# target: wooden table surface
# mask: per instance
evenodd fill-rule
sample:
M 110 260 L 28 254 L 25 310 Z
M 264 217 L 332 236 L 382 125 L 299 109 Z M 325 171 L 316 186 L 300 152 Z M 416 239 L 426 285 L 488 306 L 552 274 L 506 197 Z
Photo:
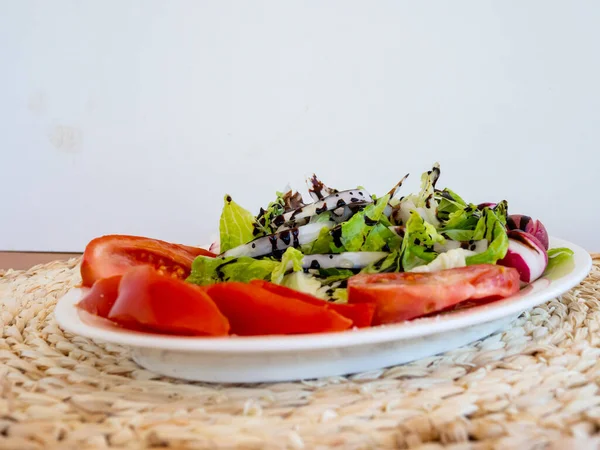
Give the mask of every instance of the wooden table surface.
M 0 270 L 9 269 L 27 269 L 37 264 L 50 262 L 56 260 L 65 260 L 70 258 L 79 256 L 79 253 L 64 253 L 42 252 L 6 252 L 0 251 Z

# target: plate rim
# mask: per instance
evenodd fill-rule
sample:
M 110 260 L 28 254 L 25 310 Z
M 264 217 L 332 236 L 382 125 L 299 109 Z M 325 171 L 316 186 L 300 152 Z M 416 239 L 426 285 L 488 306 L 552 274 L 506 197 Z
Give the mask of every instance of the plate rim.
M 154 334 L 96 327 L 81 320 L 75 305 L 84 291 L 79 288 L 72 288 L 58 300 L 54 312 L 55 319 L 62 329 L 76 335 L 130 347 L 189 352 L 257 353 L 291 351 L 306 351 L 374 344 L 393 341 L 420 338 L 488 322 L 522 312 L 563 294 L 581 282 L 589 273 L 592 267 L 592 256 L 581 247 L 566 240 L 550 237 L 551 247 L 567 247 L 573 250 L 575 266 L 571 272 L 556 280 L 538 279 L 531 285 L 537 287 L 547 283 L 540 291 L 524 295 L 515 301 L 510 297 L 488 304 L 439 316 L 428 317 L 391 325 L 386 325 L 335 332 L 304 335 L 286 335 L 247 337 L 185 337 Z

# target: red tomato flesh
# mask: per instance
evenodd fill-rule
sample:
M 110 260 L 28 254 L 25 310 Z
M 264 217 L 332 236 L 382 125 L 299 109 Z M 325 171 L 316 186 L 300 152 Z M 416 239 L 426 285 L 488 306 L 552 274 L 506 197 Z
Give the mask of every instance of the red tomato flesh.
M 254 284 L 247 284 L 235 282 L 228 282 L 211 285 L 204 288 L 216 304 L 219 309 L 229 320 L 231 327 L 231 333 L 242 336 L 263 335 L 276 335 L 330 332 L 346 330 L 352 326 L 353 321 L 322 305 L 317 306 L 295 298 L 282 296 Z
M 164 241 L 136 236 L 116 235 L 109 235 L 94 239 L 86 246 L 81 266 L 82 286 L 91 287 L 97 280 L 123 274 L 131 267 L 145 265 L 153 267 L 161 274 L 180 279 L 184 279 L 189 276 L 193 260 L 199 255 L 215 257 L 216 255 L 204 249 L 169 243 Z
M 519 291 L 519 275 L 516 269 L 490 264 L 483 264 L 429 273 L 397 273 L 361 274 L 351 277 L 348 282 L 349 304 L 368 303 L 374 304 L 376 308 L 373 325 L 395 323 L 413 319 L 446 309 L 463 301 L 489 298 L 493 296 L 503 298 L 514 294 Z
M 361 303 L 352 305 L 331 303 L 308 294 L 279 285 L 262 280 L 253 280 L 249 283 L 263 288 L 275 294 L 289 298 L 293 298 L 316 306 L 321 306 L 332 310 L 353 321 L 353 326 L 361 328 L 370 326 L 372 321 L 375 310 L 375 305 L 368 303 Z
M 92 314 L 105 318 L 107 317 L 118 296 L 118 291 L 122 276 L 120 274 L 115 276 L 98 280 L 93 286 L 83 299 L 79 302 L 77 306 Z
M 229 331 L 229 323 L 208 295 L 201 289 L 193 285 L 180 280 L 161 275 L 150 266 L 138 266 L 130 269 L 122 276 L 118 296 L 107 317 L 125 328 L 136 328 L 143 327 L 160 333 L 183 335 L 201 335 L 220 336 L 227 335 Z

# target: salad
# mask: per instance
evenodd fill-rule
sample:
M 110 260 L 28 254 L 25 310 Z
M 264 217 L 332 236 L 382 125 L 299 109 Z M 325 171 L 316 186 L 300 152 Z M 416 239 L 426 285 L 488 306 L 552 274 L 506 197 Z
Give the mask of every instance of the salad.
M 81 309 L 126 328 L 161 333 L 202 336 L 295 334 L 337 331 L 396 323 L 510 296 L 542 276 L 552 277 L 565 260 L 572 258 L 572 251 L 566 248 L 550 249 L 547 231 L 541 222 L 524 215 L 509 214 L 507 201 L 478 204 L 468 203 L 449 188 L 438 189 L 440 166 L 436 164 L 422 175 L 420 191 L 405 196 L 401 189 L 407 174 L 384 195 L 374 195 L 361 186 L 343 190 L 328 187 L 314 175 L 307 179 L 309 199 L 291 189 L 281 192 L 255 215 L 226 195 L 219 225 L 219 240 L 205 249 L 134 236 L 105 236 L 91 241 L 86 248 L 81 268 L 83 286 L 91 288 L 79 305 Z

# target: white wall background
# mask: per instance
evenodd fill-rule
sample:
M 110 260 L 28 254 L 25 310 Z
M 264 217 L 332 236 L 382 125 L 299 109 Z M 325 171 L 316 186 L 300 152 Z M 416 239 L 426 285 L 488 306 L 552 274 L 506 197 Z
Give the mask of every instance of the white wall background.
M 349 1 L 66 1 L 0 0 L 0 250 L 82 250 L 88 239 L 107 233 L 139 234 L 192 244 L 203 243 L 216 228 L 224 193 L 255 211 L 289 182 L 302 188 L 303 176 L 315 171 L 327 182 L 341 189 L 361 184 L 376 193 L 389 189 L 406 171 L 412 174 L 409 190 L 417 188 L 419 175 L 437 160 L 442 164 L 441 186 L 449 186 L 473 202 L 507 198 L 511 210 L 542 218 L 551 234 L 600 251 L 598 184 L 600 169 L 600 1 L 459 1 L 455 2 Z

